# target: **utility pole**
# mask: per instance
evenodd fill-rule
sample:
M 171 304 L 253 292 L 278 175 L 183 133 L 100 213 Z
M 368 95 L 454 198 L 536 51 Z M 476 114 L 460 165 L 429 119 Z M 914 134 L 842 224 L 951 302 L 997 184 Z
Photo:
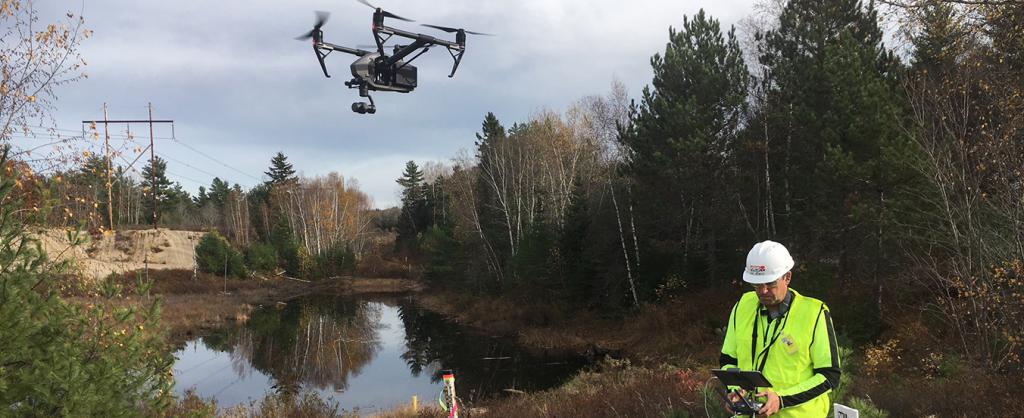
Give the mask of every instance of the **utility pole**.
M 107 106 L 104 102 L 104 118 L 102 121 L 94 120 L 83 120 L 82 124 L 104 124 L 107 161 L 108 214 L 108 220 L 113 231 L 112 202 L 112 185 L 111 176 L 112 166 L 109 143 L 109 133 L 108 128 L 109 124 L 119 124 L 123 123 L 129 125 L 134 123 L 139 124 L 143 123 L 148 124 L 150 133 L 150 143 L 147 149 L 143 149 L 130 165 L 125 170 L 129 170 L 148 149 L 150 152 L 150 162 L 151 168 L 153 168 L 155 159 L 153 125 L 154 123 L 164 123 L 171 124 L 172 132 L 174 120 L 154 120 L 152 116 L 152 105 L 148 102 L 149 119 L 122 120 L 110 120 L 107 116 Z M 156 190 L 151 190 L 153 202 L 152 225 L 155 230 L 157 227 L 157 201 Z M 151 174 L 151 186 L 155 186 L 155 168 Z
M 109 229 L 112 233 L 114 230 L 114 226 L 112 210 L 112 198 L 111 161 L 108 124 L 106 122 L 108 119 L 106 102 L 103 106 L 104 120 L 105 142 L 106 176 L 106 183 L 108 195 L 107 197 L 108 223 Z
M 154 153 L 155 155 L 153 140 L 153 129 L 152 106 L 151 102 L 146 104 L 148 105 L 149 117 L 150 145 L 149 145 L 151 161 L 151 184 L 155 189 L 156 182 L 155 178 Z M 157 230 L 157 198 L 155 190 L 152 190 L 151 193 L 153 201 L 153 208 L 152 219 L 153 229 Z

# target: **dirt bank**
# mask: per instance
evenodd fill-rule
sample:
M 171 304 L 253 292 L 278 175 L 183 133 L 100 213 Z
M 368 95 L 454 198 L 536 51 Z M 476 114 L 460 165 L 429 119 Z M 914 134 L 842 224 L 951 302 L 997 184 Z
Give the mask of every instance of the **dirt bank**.
M 59 229 L 46 229 L 36 234 L 49 256 L 56 260 L 71 260 L 83 279 L 92 280 L 104 277 L 112 273 L 123 273 L 145 268 L 161 270 L 183 269 L 191 271 L 195 267 L 194 248 L 198 243 L 204 232 L 172 230 L 161 228 L 140 230 L 120 230 L 106 235 L 86 236 L 86 242 L 76 246 L 69 242 L 66 231 Z

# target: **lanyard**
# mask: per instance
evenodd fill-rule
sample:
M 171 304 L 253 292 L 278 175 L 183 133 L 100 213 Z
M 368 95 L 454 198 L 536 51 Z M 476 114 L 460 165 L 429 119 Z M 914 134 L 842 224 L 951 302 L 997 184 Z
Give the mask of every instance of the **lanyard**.
M 751 348 L 751 352 L 752 366 L 757 364 L 757 359 L 761 359 L 760 365 L 756 369 L 762 372 L 766 364 L 770 348 L 775 344 L 785 327 L 788 321 L 788 311 L 782 317 L 775 320 L 769 319 L 765 326 L 763 340 L 766 344 L 759 354 L 756 349 L 761 309 L 754 309 L 754 315 L 755 315 L 752 333 Z M 769 329 L 775 330 L 773 331 L 769 341 Z

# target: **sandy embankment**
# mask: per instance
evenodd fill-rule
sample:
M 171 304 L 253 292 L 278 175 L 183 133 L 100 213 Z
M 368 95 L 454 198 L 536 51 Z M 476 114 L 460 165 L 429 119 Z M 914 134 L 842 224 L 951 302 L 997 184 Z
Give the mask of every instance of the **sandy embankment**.
M 111 273 L 120 273 L 142 269 L 147 265 L 151 269 L 180 269 L 191 270 L 195 267 L 194 249 L 205 232 L 183 231 L 161 228 L 141 230 L 120 230 L 108 235 L 88 238 L 86 242 L 77 246 L 72 246 L 69 242 L 65 231 L 58 229 L 48 229 L 38 235 L 48 255 L 54 260 L 71 260 L 83 278 L 94 279 L 105 277 Z

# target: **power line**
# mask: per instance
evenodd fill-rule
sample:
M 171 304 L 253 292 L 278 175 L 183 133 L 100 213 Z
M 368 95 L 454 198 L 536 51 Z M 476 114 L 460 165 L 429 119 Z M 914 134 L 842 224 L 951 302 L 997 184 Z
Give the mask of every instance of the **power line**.
M 224 163 L 219 160 L 204 153 L 187 144 L 186 144 L 175 138 L 170 138 L 175 142 L 215 162 L 221 165 L 237 172 L 243 175 L 258 181 L 262 180 L 255 177 L 236 168 L 230 166 Z
M 86 140 L 97 137 L 99 133 L 90 129 L 83 135 L 82 130 L 76 130 L 64 128 L 50 127 L 35 125 L 30 125 L 29 128 L 35 128 L 30 133 L 36 136 L 11 136 L 21 139 L 40 139 L 48 137 L 61 142 L 68 142 L 74 139 Z M 222 166 L 254 180 L 261 181 L 262 179 L 232 166 L 174 137 L 165 137 L 153 136 L 153 139 L 171 140 L 196 153 Z M 150 120 L 109 120 L 107 121 L 82 121 L 82 123 L 116 125 L 122 123 L 128 124 L 133 123 L 148 123 Z M 137 135 L 131 134 L 110 134 L 105 136 L 112 140 L 132 141 L 138 139 Z M 220 177 L 209 172 L 170 157 L 161 152 L 161 156 L 213 177 Z M 62 136 L 57 132 L 66 132 L 78 134 L 71 136 Z M 151 122 L 171 122 L 160 120 L 154 120 Z M 199 184 L 206 184 L 194 180 L 188 179 Z
M 219 177 L 219 176 L 206 171 L 196 167 L 184 162 L 177 160 L 162 153 L 156 153 L 157 155 L 169 160 L 186 166 L 200 172 L 204 174 L 210 175 L 212 177 Z
M 165 170 L 165 173 L 182 179 L 187 180 L 199 185 L 205 185 L 206 183 L 197 180 L 178 174 Z
M 169 174 L 169 175 L 201 185 L 205 185 L 205 183 L 191 178 L 189 177 L 178 174 L 165 170 L 165 174 Z M 117 155 L 117 157 L 127 164 L 131 164 L 121 155 Z M 141 172 L 134 168 L 131 168 L 132 171 L 138 173 L 141 177 Z M 147 179 L 143 178 L 143 182 Z

